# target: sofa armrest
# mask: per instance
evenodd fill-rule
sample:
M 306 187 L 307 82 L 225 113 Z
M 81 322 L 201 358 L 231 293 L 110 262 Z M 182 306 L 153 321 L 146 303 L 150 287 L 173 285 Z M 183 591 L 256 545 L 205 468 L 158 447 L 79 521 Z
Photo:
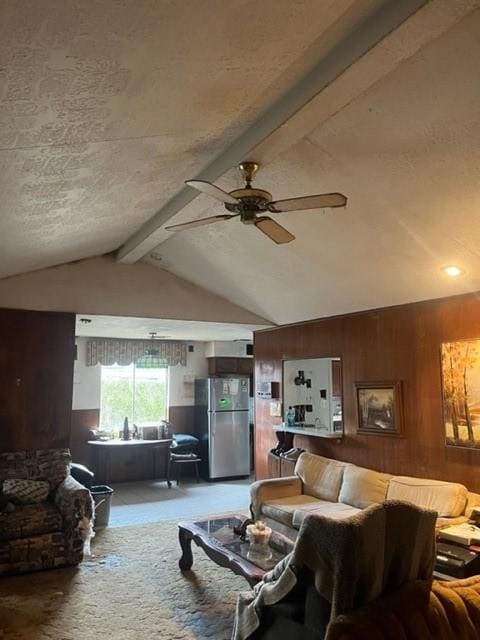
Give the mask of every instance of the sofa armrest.
M 470 492 L 468 492 L 467 497 L 467 503 L 465 509 L 465 513 L 464 511 L 466 517 L 470 518 L 472 511 L 472 509 L 476 507 L 480 507 L 480 495 L 476 493 Z
M 459 516 L 457 517 L 437 517 L 435 525 L 435 529 L 436 535 L 443 529 L 452 526 L 462 524 L 468 521 L 468 518 L 465 516 Z
M 260 509 L 261 505 L 264 501 L 284 498 L 302 494 L 302 482 L 297 475 L 292 476 L 256 481 L 250 486 L 251 506 L 251 510 L 255 520 L 260 516 Z
M 55 503 L 65 521 L 76 527 L 81 519 L 85 517 L 91 520 L 93 516 L 93 500 L 90 491 L 72 477 L 68 476 L 58 487 L 55 492 L 54 497 Z

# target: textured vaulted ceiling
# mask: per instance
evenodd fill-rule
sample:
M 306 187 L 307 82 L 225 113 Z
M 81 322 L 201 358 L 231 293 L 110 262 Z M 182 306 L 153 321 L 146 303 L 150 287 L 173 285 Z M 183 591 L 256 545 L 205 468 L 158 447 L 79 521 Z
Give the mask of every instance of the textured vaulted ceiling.
M 298 238 L 296 242 L 277 247 L 254 228 L 231 221 L 176 234 L 159 246 L 163 266 L 186 278 L 202 284 L 262 316 L 282 323 L 480 290 L 480 88 L 478 64 L 480 57 L 480 11 L 476 11 L 417 53 L 343 109 L 275 159 L 258 175 L 257 186 L 271 189 L 278 198 L 325 191 L 341 191 L 350 197 L 346 210 L 289 213 L 273 216 Z M 459 263 L 467 273 L 455 281 L 441 273 L 441 266 Z M 201 196 L 202 215 L 220 213 L 221 207 Z M 232 175 L 221 186 L 237 182 Z
M 196 174 L 212 156 L 218 153 L 315 61 L 323 32 L 352 4 L 354 0 L 261 0 L 127 0 L 4 0 L 0 4 L 0 228 L 0 277 L 115 250 L 177 190 L 186 178 Z
M 308 73 L 328 51 L 367 16 L 387 5 L 387 0 L 209 0 L 67 1 L 3 0 L 0 9 L 0 277 L 113 251 L 128 242 L 180 190 L 184 180 L 197 175 L 246 131 Z M 155 263 L 274 322 L 282 323 L 480 289 L 480 190 L 480 87 L 477 62 L 480 56 L 480 0 L 433 0 L 364 56 L 255 149 L 264 166 L 256 182 L 280 198 L 326 191 L 341 191 L 349 197 L 347 210 L 277 215 L 277 220 L 298 237 L 294 243 L 278 247 L 256 230 L 234 221 L 170 235 L 160 228 L 150 234 L 163 261 Z M 201 195 L 170 219 L 177 222 L 222 212 L 222 206 Z M 461 263 L 467 275 L 450 281 L 439 270 L 447 263 Z M 234 171 L 225 172 L 216 182 L 226 189 L 240 186 Z

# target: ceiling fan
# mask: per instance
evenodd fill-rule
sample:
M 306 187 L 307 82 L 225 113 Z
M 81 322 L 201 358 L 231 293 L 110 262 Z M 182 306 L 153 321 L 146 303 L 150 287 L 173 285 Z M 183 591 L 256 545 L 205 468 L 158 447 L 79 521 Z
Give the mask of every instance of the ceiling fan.
M 254 162 L 244 162 L 239 165 L 239 169 L 245 181 L 245 187 L 228 193 L 210 182 L 199 180 L 187 180 L 186 184 L 224 203 L 225 207 L 232 214 L 222 214 L 166 227 L 166 231 L 179 231 L 239 217 L 241 222 L 245 224 L 252 224 L 277 244 L 284 244 L 294 240 L 295 236 L 269 216 L 261 215 L 265 213 L 279 213 L 312 209 L 343 207 L 347 204 L 347 198 L 339 193 L 329 193 L 272 201 L 272 195 L 267 191 L 252 187 L 252 180 L 260 165 Z

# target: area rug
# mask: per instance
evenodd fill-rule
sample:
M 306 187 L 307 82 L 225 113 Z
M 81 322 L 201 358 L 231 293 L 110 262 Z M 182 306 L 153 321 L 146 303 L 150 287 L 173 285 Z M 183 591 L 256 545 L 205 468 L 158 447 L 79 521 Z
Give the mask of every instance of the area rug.
M 180 550 L 177 539 L 177 526 L 175 522 L 162 522 L 153 524 L 107 529 L 98 533 L 92 544 L 93 556 L 83 562 L 78 569 L 60 569 L 19 576 L 0 578 L 0 638 L 7 640 L 90 640 L 100 638 L 111 640 L 192 640 L 196 639 L 229 640 L 231 635 L 237 593 L 249 589 L 246 580 L 215 564 L 193 543 L 194 561 L 192 570 L 183 574 L 177 569 Z

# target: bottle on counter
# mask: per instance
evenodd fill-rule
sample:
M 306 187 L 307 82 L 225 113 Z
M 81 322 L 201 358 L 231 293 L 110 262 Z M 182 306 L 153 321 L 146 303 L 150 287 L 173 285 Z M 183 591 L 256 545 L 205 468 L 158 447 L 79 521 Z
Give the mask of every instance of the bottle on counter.
M 128 421 L 128 417 L 125 417 L 124 421 L 123 430 L 123 440 L 129 440 L 130 438 L 129 426 Z
M 160 433 L 160 437 L 163 439 L 167 439 L 170 437 L 169 434 L 169 423 L 166 421 L 162 420 L 161 425 Z
M 292 407 L 290 405 L 286 413 L 286 418 L 285 422 L 287 427 L 293 427 L 295 424 L 295 411 Z

